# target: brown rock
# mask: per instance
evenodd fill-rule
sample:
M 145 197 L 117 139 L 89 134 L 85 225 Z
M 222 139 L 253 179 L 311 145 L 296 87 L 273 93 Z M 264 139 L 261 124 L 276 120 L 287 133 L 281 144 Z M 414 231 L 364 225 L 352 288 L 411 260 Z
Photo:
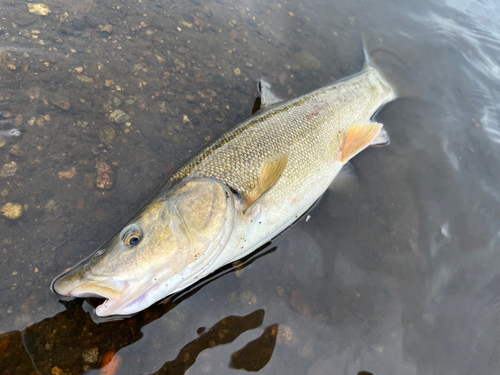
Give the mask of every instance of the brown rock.
M 278 332 L 277 337 L 277 343 L 279 344 L 283 344 L 289 346 L 290 346 L 297 343 L 297 340 L 292 329 L 288 326 L 283 324 L 279 324 Z
M 69 179 L 73 178 L 76 174 L 76 168 L 74 167 L 65 171 L 58 172 L 59 178 L 65 178 Z
M 97 178 L 97 188 L 107 190 L 112 188 L 114 181 L 114 174 L 111 165 L 107 162 L 102 159 L 96 159 L 96 167 L 98 175 Z
M 35 3 L 33 4 L 28 4 L 28 6 L 29 12 L 34 14 L 42 16 L 46 16 L 51 13 L 51 11 L 48 6 L 42 3 Z
M 10 220 L 15 220 L 21 217 L 23 213 L 23 208 L 20 204 L 14 203 L 6 203 L 0 210 L 0 214 L 1 214 L 5 217 Z
M 107 32 L 105 33 L 111 34 L 113 29 L 112 25 L 109 24 L 105 26 L 100 30 L 103 32 Z
M 0 171 L 0 177 L 6 178 L 7 177 L 11 177 L 15 175 L 18 167 L 17 165 L 18 164 L 13 161 L 12 162 L 5 164 Z
M 22 125 L 23 119 L 22 115 L 18 114 L 15 118 L 15 126 L 20 127 L 18 126 Z
M 25 154 L 25 153 L 20 147 L 17 143 L 16 145 L 15 145 L 11 148 L 10 153 L 11 154 L 18 157 L 26 155 Z
M 60 94 L 54 93 L 50 95 L 49 95 L 48 99 L 51 104 L 59 108 L 64 110 L 68 110 L 71 109 L 71 105 L 68 100 L 67 100 L 62 96 Z
M 245 292 L 242 292 L 239 297 L 240 302 L 245 305 L 253 305 L 257 303 L 257 298 L 255 294 L 249 291 Z

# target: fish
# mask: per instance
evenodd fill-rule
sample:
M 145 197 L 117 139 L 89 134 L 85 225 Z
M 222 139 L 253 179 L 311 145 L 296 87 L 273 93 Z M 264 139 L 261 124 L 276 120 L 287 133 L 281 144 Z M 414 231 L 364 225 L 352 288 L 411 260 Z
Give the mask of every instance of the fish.
M 227 264 L 243 258 L 270 241 L 300 218 L 322 195 L 349 160 L 370 145 L 385 145 L 390 140 L 382 124 L 371 121 L 374 114 L 385 104 L 395 98 L 395 91 L 375 66 L 367 62 L 362 72 L 293 99 L 282 100 L 272 93 L 270 83 L 260 79 L 258 86 L 261 100 L 260 110 L 201 150 L 173 174 L 143 208 L 114 235 L 88 258 L 54 279 L 50 287 L 57 295 L 69 297 L 99 297 L 105 300 L 94 311 L 98 317 L 132 315 L 173 294 L 187 288 Z
M 18 137 L 22 135 L 21 131 L 17 129 L 12 129 L 8 130 L 0 130 L 0 136 L 3 137 Z

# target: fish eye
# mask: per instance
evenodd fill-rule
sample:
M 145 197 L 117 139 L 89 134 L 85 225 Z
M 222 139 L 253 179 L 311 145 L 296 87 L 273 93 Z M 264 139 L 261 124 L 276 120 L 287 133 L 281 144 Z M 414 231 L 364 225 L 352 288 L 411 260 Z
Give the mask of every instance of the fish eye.
M 123 237 L 123 241 L 125 245 L 132 247 L 137 245 L 140 241 L 142 237 L 142 233 L 139 229 L 134 227 L 135 228 L 131 228 L 124 233 Z

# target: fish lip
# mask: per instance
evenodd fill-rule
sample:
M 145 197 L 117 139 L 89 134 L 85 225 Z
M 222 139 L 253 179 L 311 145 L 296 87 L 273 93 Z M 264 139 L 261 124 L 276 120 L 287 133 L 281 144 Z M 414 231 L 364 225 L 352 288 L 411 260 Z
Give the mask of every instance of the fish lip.
M 146 296 L 149 292 L 159 287 L 161 283 L 157 283 L 148 288 L 140 288 L 148 283 L 143 283 L 141 284 L 136 284 L 135 286 L 123 293 L 122 298 L 114 299 L 107 298 L 102 304 L 96 307 L 95 312 L 97 316 L 102 317 L 106 317 L 120 315 L 127 315 L 134 314 L 139 311 L 131 312 L 126 309 L 132 304 Z M 133 293 L 139 289 L 139 295 Z
M 80 298 L 95 297 L 100 298 L 104 298 L 108 300 L 114 300 L 123 296 L 124 292 L 110 287 L 98 284 L 91 284 L 89 285 L 82 285 L 78 286 L 69 292 L 69 296 Z M 126 285 L 125 286 L 124 291 L 126 290 Z M 126 281 L 125 284 L 128 284 Z

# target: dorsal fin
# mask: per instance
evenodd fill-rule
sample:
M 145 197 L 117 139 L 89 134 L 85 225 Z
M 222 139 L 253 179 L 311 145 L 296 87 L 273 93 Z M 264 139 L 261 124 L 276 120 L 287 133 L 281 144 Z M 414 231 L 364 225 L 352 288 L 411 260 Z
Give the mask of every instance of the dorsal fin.
M 261 169 L 259 182 L 256 188 L 249 193 L 244 195 L 243 197 L 246 202 L 246 206 L 242 213 L 245 214 L 253 208 L 265 195 L 278 181 L 286 167 L 289 158 L 287 154 L 280 154 L 264 163 Z
M 383 125 L 379 123 L 356 123 L 351 126 L 345 137 L 341 150 L 341 162 L 345 163 L 357 154 L 363 150 L 375 141 L 381 130 Z

